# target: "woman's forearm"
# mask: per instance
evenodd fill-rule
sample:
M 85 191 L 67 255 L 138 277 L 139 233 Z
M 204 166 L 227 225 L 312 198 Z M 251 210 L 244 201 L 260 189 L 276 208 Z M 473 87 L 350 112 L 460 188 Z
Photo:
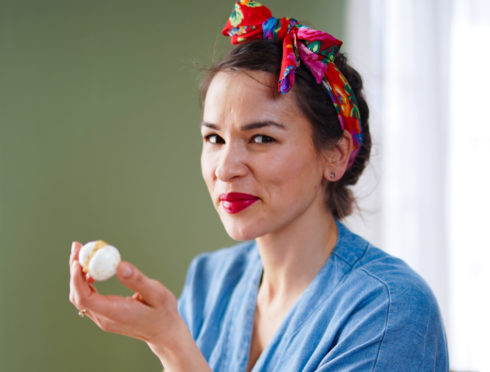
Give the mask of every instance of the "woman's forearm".
M 149 347 L 160 360 L 164 368 L 165 372 L 182 372 L 186 371 L 199 372 L 213 372 L 199 349 L 182 318 L 180 316 L 175 319 L 175 328 L 178 330 L 170 345 L 167 341 L 166 345 L 153 343 L 155 344 L 148 343 Z

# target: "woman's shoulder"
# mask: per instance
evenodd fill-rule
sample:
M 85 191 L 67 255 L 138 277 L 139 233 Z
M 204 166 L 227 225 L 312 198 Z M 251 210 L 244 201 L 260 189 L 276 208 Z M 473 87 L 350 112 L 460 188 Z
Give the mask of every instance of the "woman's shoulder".
M 376 295 L 377 300 L 382 301 L 393 310 L 397 307 L 407 306 L 414 311 L 425 312 L 428 316 L 431 311 L 439 312 L 436 298 L 426 281 L 405 262 L 401 259 L 393 256 L 369 243 L 361 237 L 353 233 L 344 226 L 341 226 L 342 247 L 335 251 L 337 258 L 341 260 L 345 266 L 344 285 L 358 290 L 366 294 Z
M 362 258 L 353 269 L 367 280 L 377 283 L 385 288 L 387 293 L 392 301 L 396 300 L 400 301 L 405 300 L 412 302 L 416 299 L 429 305 L 434 305 L 436 302 L 435 297 L 431 289 L 425 280 L 404 261 L 402 259 L 395 257 L 376 247 L 370 245 Z
M 378 345 L 375 370 L 391 370 L 391 366 L 402 361 L 408 368 L 402 370 L 421 370 L 421 366 L 447 363 L 447 347 L 443 323 L 436 297 L 425 280 L 406 263 L 371 244 L 342 226 L 342 243 L 335 253 L 335 260 L 339 262 L 338 266 L 342 268 L 343 275 L 336 290 L 337 294 L 338 312 L 348 325 L 341 334 L 347 341 L 350 334 L 364 335 Z

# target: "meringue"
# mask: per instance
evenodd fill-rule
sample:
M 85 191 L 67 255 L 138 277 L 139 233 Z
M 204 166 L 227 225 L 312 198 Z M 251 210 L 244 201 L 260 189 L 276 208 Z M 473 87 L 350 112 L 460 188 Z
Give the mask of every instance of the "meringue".
M 79 253 L 79 262 L 87 276 L 87 279 L 92 279 L 96 281 L 104 281 L 116 274 L 117 267 L 121 261 L 121 257 L 117 248 L 101 240 L 87 242 L 81 249 Z

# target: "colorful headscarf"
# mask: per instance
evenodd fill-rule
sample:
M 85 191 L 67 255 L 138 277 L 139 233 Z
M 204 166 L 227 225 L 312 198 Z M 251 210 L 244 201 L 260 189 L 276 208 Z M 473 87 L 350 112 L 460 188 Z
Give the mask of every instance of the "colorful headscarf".
M 359 108 L 351 87 L 346 78 L 335 65 L 334 60 L 342 42 L 329 34 L 300 24 L 294 18 L 274 18 L 267 7 L 255 1 L 249 0 L 238 0 L 222 32 L 226 36 L 231 36 L 231 44 L 237 44 L 257 39 L 283 40 L 283 55 L 278 85 L 279 93 L 287 93 L 294 85 L 295 72 L 301 61 L 306 64 L 318 83 L 324 85 L 331 99 L 337 113 L 341 128 L 348 131 L 353 139 L 353 150 L 350 157 L 348 166 L 352 165 L 362 143 L 362 135 Z

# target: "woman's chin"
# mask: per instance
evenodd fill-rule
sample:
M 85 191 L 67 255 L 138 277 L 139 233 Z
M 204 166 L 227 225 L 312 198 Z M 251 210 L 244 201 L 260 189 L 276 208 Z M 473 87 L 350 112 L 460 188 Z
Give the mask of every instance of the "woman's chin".
M 256 237 L 255 235 L 246 233 L 241 231 L 240 232 L 234 231 L 235 230 L 229 231 L 227 228 L 226 230 L 228 234 L 233 240 L 240 241 L 247 241 L 255 239 Z
M 245 241 L 252 240 L 260 236 L 260 232 L 258 231 L 257 226 L 244 226 L 241 224 L 234 223 L 230 223 L 226 221 L 223 221 L 224 226 L 227 233 L 231 238 L 237 241 Z

